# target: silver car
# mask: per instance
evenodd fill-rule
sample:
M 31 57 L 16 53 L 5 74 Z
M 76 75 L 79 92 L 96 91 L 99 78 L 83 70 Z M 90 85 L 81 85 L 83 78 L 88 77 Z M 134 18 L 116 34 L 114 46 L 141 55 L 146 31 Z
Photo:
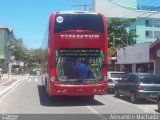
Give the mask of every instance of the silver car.
M 108 90 L 113 91 L 115 86 L 115 83 L 118 83 L 116 82 L 122 79 L 122 78 L 126 73 L 125 72 L 113 71 L 108 71 L 107 74 L 107 80 L 108 86 Z
M 115 91 L 115 96 L 118 97 L 120 95 L 124 95 L 130 97 L 130 99 L 132 103 L 136 103 L 137 99 L 156 99 L 157 97 L 160 93 L 160 76 L 148 73 L 127 73 L 117 84 L 116 82 Z

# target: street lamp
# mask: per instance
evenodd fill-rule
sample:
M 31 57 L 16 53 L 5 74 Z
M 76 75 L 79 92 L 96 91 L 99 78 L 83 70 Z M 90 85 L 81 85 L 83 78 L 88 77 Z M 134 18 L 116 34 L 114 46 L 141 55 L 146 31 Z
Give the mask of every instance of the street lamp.
M 9 56 L 8 62 L 9 60 L 8 69 L 8 79 L 9 77 L 10 72 L 12 76 L 12 81 L 13 79 L 12 69 L 13 67 L 13 60 L 15 60 L 15 57 L 13 56 L 11 56 L 11 50 L 16 46 L 9 46 L 8 44 Z M 11 66 L 10 64 L 11 62 Z
M 15 60 L 15 56 L 11 56 L 10 59 L 12 64 L 10 65 L 12 65 L 11 68 L 12 82 L 13 80 L 13 71 L 12 73 L 13 67 L 13 60 Z

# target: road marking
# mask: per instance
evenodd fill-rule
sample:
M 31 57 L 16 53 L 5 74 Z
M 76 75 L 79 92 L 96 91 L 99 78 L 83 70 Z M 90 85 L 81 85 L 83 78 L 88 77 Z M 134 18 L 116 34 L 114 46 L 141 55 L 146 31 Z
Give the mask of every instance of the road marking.
M 90 106 L 86 106 L 87 108 L 95 114 L 101 119 L 104 120 L 109 120 L 107 118 L 100 114 L 100 113 Z
M 27 82 L 38 82 L 38 79 L 28 79 Z
M 153 113 L 154 112 L 155 113 L 154 109 L 150 108 L 149 107 L 149 106 L 144 105 L 146 106 L 141 106 L 137 105 L 135 106 L 141 109 L 145 111 L 143 112 L 149 113 Z
M 109 96 L 101 96 L 107 99 L 113 100 L 114 102 L 127 104 L 128 105 L 133 105 L 138 108 L 141 109 L 146 113 L 155 113 L 153 106 L 151 109 L 151 106 L 146 104 L 146 105 L 141 104 L 143 105 L 139 104 L 141 105 L 137 104 L 133 104 L 129 102 L 131 101 L 126 101 L 119 98 L 114 99 L 112 96 L 108 95 Z
M 133 104 L 129 102 L 131 101 L 126 101 L 120 98 L 119 98 L 109 95 L 106 96 L 107 95 L 101 96 L 107 99 L 109 99 L 117 103 L 123 103 L 128 105 L 132 105 Z M 109 97 L 108 98 L 108 96 L 109 96 Z
M 143 112 L 150 113 L 148 112 L 150 111 L 146 110 Z

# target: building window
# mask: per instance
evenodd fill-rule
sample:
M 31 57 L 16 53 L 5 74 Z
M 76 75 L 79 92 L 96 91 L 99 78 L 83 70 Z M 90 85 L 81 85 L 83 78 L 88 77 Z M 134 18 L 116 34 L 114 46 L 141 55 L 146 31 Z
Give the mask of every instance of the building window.
M 152 38 L 153 36 L 153 32 L 151 31 L 145 31 L 145 37 L 148 38 Z
M 160 31 L 154 31 L 154 38 L 159 38 L 160 36 Z
M 145 26 L 148 27 L 152 27 L 153 25 L 152 24 L 152 20 L 145 20 Z
M 160 28 L 160 20 L 154 20 L 154 27 Z

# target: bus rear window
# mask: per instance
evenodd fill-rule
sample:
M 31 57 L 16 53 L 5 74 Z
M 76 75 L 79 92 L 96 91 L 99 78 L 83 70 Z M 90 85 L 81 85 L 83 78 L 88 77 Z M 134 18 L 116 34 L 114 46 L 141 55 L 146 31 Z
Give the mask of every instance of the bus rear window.
M 54 31 L 56 32 L 60 32 L 70 30 L 88 30 L 100 33 L 104 33 L 104 26 L 102 17 L 100 15 L 90 14 L 59 14 L 55 16 L 55 22 Z
M 70 49 L 66 50 L 67 49 L 63 50 L 57 50 L 56 53 L 56 58 L 57 64 L 56 62 L 57 68 L 57 74 L 60 81 L 65 81 L 76 80 L 74 81 L 80 80 L 85 84 L 86 82 L 91 83 L 99 83 L 99 82 L 102 77 L 102 71 L 103 59 L 103 54 L 102 50 L 98 50 L 92 49 L 94 50 L 78 49 L 79 50 Z M 94 56 L 90 55 L 87 53 L 94 54 L 92 55 Z M 95 54 L 100 54 L 98 55 L 94 55 Z M 69 55 L 67 54 L 70 53 Z M 78 55 L 79 53 L 79 57 Z M 88 55 L 88 58 L 87 56 Z

